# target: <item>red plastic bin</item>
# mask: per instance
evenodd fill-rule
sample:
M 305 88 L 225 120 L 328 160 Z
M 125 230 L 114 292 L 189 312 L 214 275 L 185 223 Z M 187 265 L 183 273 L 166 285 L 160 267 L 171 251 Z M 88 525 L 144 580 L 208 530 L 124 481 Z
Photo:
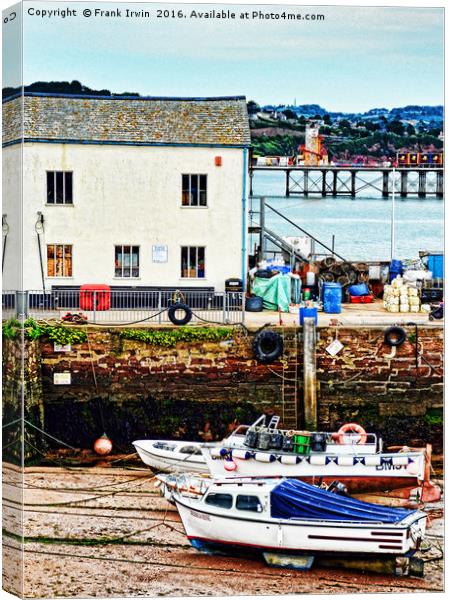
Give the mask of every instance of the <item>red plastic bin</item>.
M 94 310 L 94 297 L 95 299 L 95 310 L 103 311 L 111 309 L 111 290 L 109 285 L 103 284 L 84 284 L 80 286 L 80 309 L 88 311 Z
M 370 295 L 356 296 L 349 295 L 350 303 L 371 303 L 374 301 L 374 297 L 372 294 L 368 294 Z

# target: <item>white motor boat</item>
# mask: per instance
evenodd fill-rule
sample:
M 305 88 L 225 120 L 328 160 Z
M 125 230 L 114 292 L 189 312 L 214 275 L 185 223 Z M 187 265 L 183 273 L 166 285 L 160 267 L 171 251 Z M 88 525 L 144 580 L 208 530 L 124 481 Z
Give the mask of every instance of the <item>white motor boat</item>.
M 431 448 L 412 450 L 405 447 L 398 452 L 383 452 L 381 439 L 372 433 L 366 433 L 361 426 L 353 423 L 345 425 L 336 433 L 316 432 L 301 432 L 278 429 L 279 418 L 275 416 L 265 426 L 265 416 L 261 417 L 250 426 L 242 425 L 221 442 L 207 443 L 159 440 L 138 440 L 133 443 L 143 462 L 158 472 L 188 472 L 209 473 L 215 478 L 254 477 L 285 477 L 298 478 L 310 483 L 330 483 L 337 479 L 353 493 L 372 492 L 393 492 L 398 496 L 406 498 L 414 496 L 426 501 L 434 501 L 440 498 L 440 489 L 430 482 Z
M 181 441 L 155 440 L 139 440 L 132 442 L 142 461 L 153 470 L 159 472 L 171 472 L 175 473 L 185 471 L 207 473 L 208 469 L 204 458 L 201 452 L 201 443 Z
M 440 498 L 440 490 L 430 482 L 431 448 L 411 450 L 405 446 L 396 452 L 383 452 L 382 442 L 374 433 L 366 433 L 362 427 L 353 423 L 345 425 L 336 433 L 319 432 L 315 433 L 280 430 L 276 426 L 264 426 L 261 418 L 251 426 L 240 426 L 220 444 L 203 444 L 200 448 L 212 477 L 286 477 L 297 478 L 310 483 L 330 483 L 336 479 L 343 483 L 350 492 L 384 491 L 403 490 L 408 498 L 414 488 L 423 501 L 433 501 Z
M 419 546 L 425 535 L 426 516 L 423 512 L 380 506 L 333 493 L 298 480 L 286 479 L 265 479 L 205 480 L 196 476 L 189 483 L 189 476 L 185 475 L 178 480 L 174 477 L 164 483 L 164 490 L 177 507 L 187 535 L 192 545 L 199 550 L 244 550 L 261 552 L 329 554 L 336 555 L 411 555 Z

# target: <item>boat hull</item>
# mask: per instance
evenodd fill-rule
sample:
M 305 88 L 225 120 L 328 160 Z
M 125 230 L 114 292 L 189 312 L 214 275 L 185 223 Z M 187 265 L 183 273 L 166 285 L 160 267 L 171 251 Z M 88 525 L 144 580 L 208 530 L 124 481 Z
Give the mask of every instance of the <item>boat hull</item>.
M 208 473 L 208 468 L 202 455 L 192 455 L 180 453 L 176 450 L 172 451 L 161 449 L 156 446 L 162 443 L 167 443 L 163 440 L 158 440 L 152 441 L 144 440 L 133 442 L 133 443 L 142 461 L 154 471 L 159 472 L 176 473 L 185 472 Z M 182 447 L 180 443 L 174 443 L 175 448 Z
M 383 491 L 387 492 L 406 487 L 414 488 L 419 486 L 425 477 L 425 455 L 420 452 L 404 454 L 379 454 L 347 456 L 338 456 L 314 454 L 308 456 L 298 457 L 298 461 L 293 464 L 283 464 L 283 455 L 275 455 L 268 452 L 258 452 L 246 459 L 231 457 L 236 467 L 233 471 L 226 470 L 227 462 L 226 458 L 211 456 L 211 448 L 201 448 L 212 477 L 218 478 L 229 477 L 284 477 L 300 479 L 308 483 L 317 484 L 321 482 L 330 483 L 337 480 L 345 484 L 348 490 L 353 493 L 373 491 Z
M 424 537 L 426 516 L 415 517 L 404 523 L 395 525 L 378 523 L 366 524 L 347 522 L 331 523 L 323 521 L 292 521 L 269 519 L 259 521 L 249 518 L 228 517 L 203 511 L 197 503 L 175 496 L 174 498 L 188 538 L 195 547 L 200 546 L 240 548 L 257 552 L 272 551 L 290 553 L 336 553 L 348 555 L 374 554 L 405 555 L 415 551 L 418 539 Z M 415 534 L 411 536 L 411 528 L 415 529 Z

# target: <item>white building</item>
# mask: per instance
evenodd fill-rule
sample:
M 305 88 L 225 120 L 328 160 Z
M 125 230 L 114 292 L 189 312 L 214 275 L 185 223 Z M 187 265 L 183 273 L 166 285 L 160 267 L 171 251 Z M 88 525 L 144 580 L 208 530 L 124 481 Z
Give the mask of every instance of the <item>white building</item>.
M 3 213 L 9 229 L 5 253 L 3 290 L 38 290 L 86 284 L 107 284 L 113 287 L 159 288 L 212 287 L 221 292 L 228 277 L 243 277 L 246 266 L 246 198 L 247 156 L 250 139 L 245 97 L 205 98 L 132 98 L 71 96 L 26 93 L 6 100 L 3 106 Z

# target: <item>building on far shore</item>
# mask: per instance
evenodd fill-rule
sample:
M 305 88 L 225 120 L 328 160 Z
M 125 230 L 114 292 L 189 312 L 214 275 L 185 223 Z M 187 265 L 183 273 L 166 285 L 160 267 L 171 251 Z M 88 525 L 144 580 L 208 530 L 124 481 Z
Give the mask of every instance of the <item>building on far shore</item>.
M 155 288 L 159 287 L 224 289 L 226 278 L 244 276 L 246 265 L 246 181 L 250 135 L 245 96 L 208 98 L 104 97 L 26 93 L 6 99 L 3 104 L 3 211 L 9 230 L 4 262 L 4 289 L 38 290 L 86 284 L 106 284 L 115 287 Z

